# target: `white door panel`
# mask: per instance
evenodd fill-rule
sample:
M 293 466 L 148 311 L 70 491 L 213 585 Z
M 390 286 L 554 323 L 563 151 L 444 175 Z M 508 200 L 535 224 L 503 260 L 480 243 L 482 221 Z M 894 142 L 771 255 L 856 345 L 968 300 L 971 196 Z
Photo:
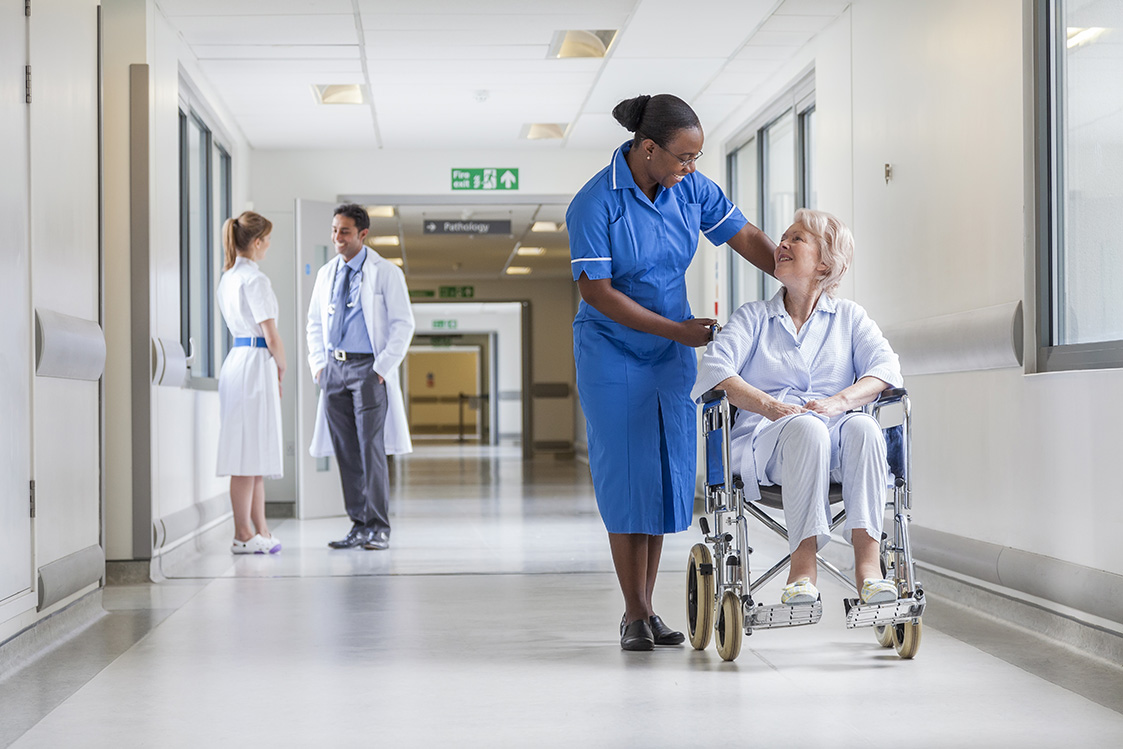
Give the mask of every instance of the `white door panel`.
M 4 322 L 0 329 L 0 411 L 3 415 L 3 425 L 0 429 L 0 602 L 32 587 L 31 526 L 29 504 L 30 456 L 30 412 L 31 334 L 29 272 L 28 106 L 25 101 L 26 25 L 23 3 L 7 2 L 0 5 L 0 166 L 0 268 L 0 317 Z
M 293 363 L 293 370 L 297 375 L 297 441 L 298 486 L 297 491 L 297 516 L 303 519 L 346 515 L 337 465 L 335 459 L 319 459 L 311 457 L 309 451 L 315 422 L 319 390 L 311 378 L 307 363 L 308 349 L 304 325 L 317 273 L 320 267 L 335 254 L 330 241 L 334 204 L 316 201 L 296 200 L 296 262 L 298 313 L 301 323 L 298 327 L 299 355 Z

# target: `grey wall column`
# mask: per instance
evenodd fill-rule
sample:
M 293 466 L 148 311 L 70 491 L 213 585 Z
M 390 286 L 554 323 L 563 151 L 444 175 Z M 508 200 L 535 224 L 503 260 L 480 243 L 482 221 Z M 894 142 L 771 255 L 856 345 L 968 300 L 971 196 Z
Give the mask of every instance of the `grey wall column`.
M 133 559 L 151 559 L 153 546 L 152 531 L 151 433 L 150 270 L 149 250 L 150 246 L 149 122 L 150 118 L 149 69 L 148 64 L 131 64 L 130 71 L 130 310 L 132 441 L 132 533 Z

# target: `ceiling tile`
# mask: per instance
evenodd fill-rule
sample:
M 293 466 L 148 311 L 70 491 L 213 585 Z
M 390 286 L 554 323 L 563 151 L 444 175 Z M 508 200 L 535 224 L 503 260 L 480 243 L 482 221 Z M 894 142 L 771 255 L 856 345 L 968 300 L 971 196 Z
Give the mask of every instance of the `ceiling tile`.
M 433 15 L 438 17 L 453 14 L 495 15 L 511 14 L 532 16 L 542 14 L 557 14 L 559 6 L 553 3 L 531 2 L 524 0 L 475 0 L 468 2 L 461 0 L 409 0 L 396 6 L 383 0 L 357 0 L 359 9 L 363 14 L 385 12 L 397 6 L 411 14 Z M 638 0 L 566 0 L 564 7 L 567 13 L 577 14 L 602 12 L 629 13 Z
M 613 59 L 644 58 L 664 59 L 669 58 L 687 58 L 728 57 L 738 49 L 766 17 L 775 0 L 709 0 L 704 3 L 704 13 L 684 14 L 683 4 L 678 0 L 646 0 L 637 9 L 621 38 L 617 41 L 612 55 Z
M 201 16 L 226 16 L 243 15 L 247 16 L 280 15 L 337 14 L 353 15 L 353 8 L 351 0 L 269 0 L 265 2 L 258 0 L 158 0 L 158 5 L 165 15 L 175 20 L 178 25 L 180 17 Z
M 788 15 L 784 16 L 774 15 L 765 22 L 758 33 L 769 32 L 799 32 L 813 35 L 819 31 L 833 19 L 825 16 L 803 15 Z
M 587 113 L 582 115 L 572 127 L 567 137 L 567 148 L 592 149 L 605 149 L 604 165 L 608 164 L 611 151 L 631 137 L 631 133 L 625 130 L 610 114 L 592 113 Z
M 353 15 L 317 15 L 243 16 L 189 16 L 175 19 L 175 25 L 189 45 L 203 44 L 214 45 L 233 45 L 252 40 L 256 44 L 357 44 L 358 38 Z
M 357 60 L 360 56 L 360 49 L 358 45 L 292 45 L 245 44 L 247 45 L 193 45 L 192 50 L 198 60 L 221 59 L 353 59 Z
M 726 59 L 672 59 L 648 60 L 618 59 L 614 57 L 608 61 L 587 103 L 586 112 L 610 112 L 621 100 L 643 94 L 673 93 L 689 102 L 721 68 Z
M 775 16 L 788 15 L 808 15 L 827 16 L 833 19 L 839 15 L 852 3 L 848 0 L 785 0 L 776 12 Z

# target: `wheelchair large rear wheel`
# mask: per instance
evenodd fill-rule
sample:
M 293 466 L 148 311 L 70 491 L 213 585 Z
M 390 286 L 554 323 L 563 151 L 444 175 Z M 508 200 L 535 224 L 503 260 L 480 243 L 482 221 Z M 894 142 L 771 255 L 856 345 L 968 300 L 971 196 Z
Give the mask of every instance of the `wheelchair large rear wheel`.
M 912 621 L 897 624 L 891 627 L 893 643 L 899 656 L 904 659 L 910 659 L 914 657 L 919 647 L 922 631 L 922 626 L 920 618 Z
M 713 626 L 714 598 L 714 582 L 712 570 L 712 557 L 708 547 L 700 542 L 692 547 L 688 563 L 687 578 L 687 612 L 688 634 L 691 645 L 696 649 L 703 650 L 708 646 Z
M 735 660 L 739 654 L 741 649 L 744 622 L 742 605 L 740 599 L 733 590 L 728 590 L 723 594 L 718 614 L 718 620 L 716 628 L 716 642 L 718 651 L 723 660 L 728 661 Z

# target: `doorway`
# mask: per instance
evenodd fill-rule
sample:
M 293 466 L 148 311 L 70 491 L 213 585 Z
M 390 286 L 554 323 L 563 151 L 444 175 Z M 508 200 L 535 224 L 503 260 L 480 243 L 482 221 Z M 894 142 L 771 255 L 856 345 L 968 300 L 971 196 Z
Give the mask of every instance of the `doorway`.
M 437 346 L 414 344 L 409 350 L 404 364 L 407 387 L 407 412 L 411 435 L 415 440 L 434 439 L 481 442 L 488 441 L 485 433 L 486 405 L 489 399 L 484 382 L 484 354 L 479 346 L 461 344 Z

